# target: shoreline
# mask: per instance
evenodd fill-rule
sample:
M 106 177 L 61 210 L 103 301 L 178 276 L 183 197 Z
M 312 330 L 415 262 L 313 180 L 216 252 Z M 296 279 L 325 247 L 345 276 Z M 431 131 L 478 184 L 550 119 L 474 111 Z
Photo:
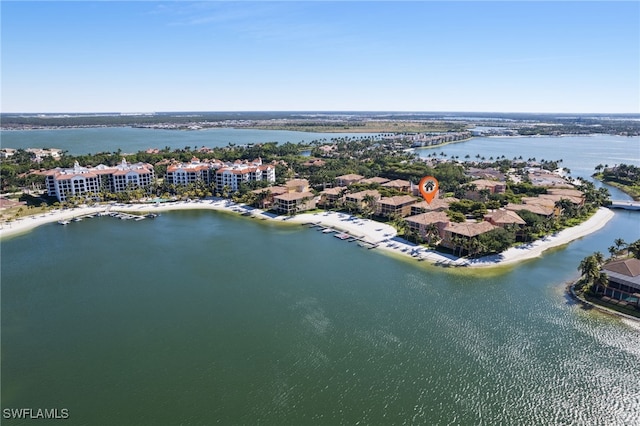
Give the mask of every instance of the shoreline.
M 597 231 L 606 225 L 615 215 L 613 211 L 602 207 L 590 218 L 581 224 L 533 242 L 510 248 L 502 253 L 471 259 L 438 252 L 410 242 L 398 236 L 396 229 L 389 225 L 368 219 L 362 219 L 342 212 L 331 212 L 303 213 L 293 216 L 278 216 L 259 209 L 219 198 L 205 199 L 207 200 L 171 202 L 160 204 L 113 204 L 94 207 L 85 206 L 62 210 L 54 210 L 44 214 L 25 217 L 13 222 L 0 224 L 0 240 L 10 237 L 26 233 L 42 225 L 63 220 L 69 220 L 75 217 L 103 212 L 121 212 L 137 214 L 183 210 L 204 210 L 225 211 L 259 219 L 285 223 L 293 223 L 302 225 L 310 223 L 331 228 L 358 238 L 363 242 L 390 254 L 394 254 L 445 267 L 487 268 L 504 266 L 539 257 L 548 249 L 564 245 Z
M 566 285 L 566 293 L 578 303 L 581 303 L 583 307 L 590 307 L 604 314 L 621 319 L 631 326 L 640 330 L 640 318 L 635 317 L 627 314 L 587 300 L 576 292 L 575 287 L 578 281 L 572 281 Z

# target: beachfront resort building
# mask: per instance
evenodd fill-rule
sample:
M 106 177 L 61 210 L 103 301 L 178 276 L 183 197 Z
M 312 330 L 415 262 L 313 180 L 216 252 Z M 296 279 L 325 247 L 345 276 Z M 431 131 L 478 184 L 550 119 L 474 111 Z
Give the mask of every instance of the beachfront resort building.
M 110 167 L 101 164 L 95 167 L 82 167 L 75 161 L 73 168 L 64 169 L 58 168 L 43 172 L 45 179 L 45 183 L 49 196 L 55 196 L 61 203 L 73 197 L 97 198 L 100 192 L 111 192 L 116 193 L 139 188 L 149 188 L 154 181 L 154 171 L 153 166 L 147 163 L 140 163 L 130 164 L 123 158 L 122 162 L 116 166 Z

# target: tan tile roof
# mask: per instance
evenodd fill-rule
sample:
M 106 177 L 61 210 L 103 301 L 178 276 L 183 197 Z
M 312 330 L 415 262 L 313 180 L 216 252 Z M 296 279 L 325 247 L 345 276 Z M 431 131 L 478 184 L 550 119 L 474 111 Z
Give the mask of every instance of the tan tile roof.
M 310 185 L 307 179 L 292 179 L 285 182 L 285 186 L 288 187 L 306 186 Z
M 435 198 L 429 203 L 423 200 L 424 201 L 419 202 L 412 206 L 412 208 L 422 208 L 426 210 L 430 210 L 447 209 L 452 202 L 457 202 L 460 200 L 451 196 L 447 198 Z
M 579 197 L 566 195 L 548 194 L 542 194 L 537 198 L 553 200 L 554 203 L 559 201 L 563 199 L 567 199 L 573 203 L 575 204 L 579 204 L 583 201 L 582 197 L 578 196 Z
M 382 186 L 390 188 L 398 188 L 409 187 L 411 186 L 411 182 L 405 180 L 397 179 L 385 183 L 380 186 Z
M 449 231 L 453 233 L 465 236 L 470 237 L 476 236 L 490 231 L 497 228 L 489 222 L 484 221 L 480 222 L 468 222 L 458 223 L 452 222 L 448 224 L 444 231 Z
M 347 174 L 345 175 L 344 175 L 336 177 L 336 179 L 345 180 L 360 180 L 364 178 L 363 176 L 356 174 Z
M 540 205 L 544 206 L 553 207 L 555 206 L 555 201 L 549 198 L 531 197 L 522 197 L 522 202 L 527 205 Z
M 358 192 L 354 193 L 348 194 L 345 196 L 348 198 L 355 199 L 361 201 L 365 196 L 370 195 L 374 196 L 376 199 L 380 199 L 381 195 L 380 194 L 377 190 L 367 190 Z
M 297 193 L 299 192 L 294 192 L 292 193 L 286 193 L 274 196 L 274 200 L 283 200 L 288 201 L 299 200 L 305 198 L 313 198 L 315 197 L 313 193 L 309 192 L 305 192 Z
M 635 277 L 640 275 L 640 259 L 631 258 L 622 260 L 614 261 L 604 265 L 603 269 L 614 272 L 631 277 Z
M 585 194 L 581 191 L 573 189 L 557 188 L 550 188 L 548 189 L 547 190 L 548 194 L 558 195 L 562 195 L 582 198 Z
M 347 188 L 345 187 L 335 187 L 333 188 L 329 188 L 322 191 L 321 190 L 321 194 L 334 195 L 339 195 L 341 191 L 345 190 Z
M 376 184 L 381 184 L 389 182 L 389 179 L 384 178 L 380 177 L 371 177 L 373 178 L 363 179 L 358 183 L 365 184 L 373 184 L 378 183 Z
M 378 204 L 383 205 L 398 206 L 405 205 L 410 203 L 413 204 L 418 200 L 414 197 L 409 195 L 400 195 L 398 196 L 388 197 L 384 197 L 378 200 Z
M 483 179 L 480 179 L 472 181 L 469 183 L 475 185 L 478 190 L 482 189 L 493 188 L 497 187 L 498 186 L 506 186 L 505 182 L 491 180 Z
M 446 213 L 439 211 L 435 212 L 431 212 L 423 213 L 418 215 L 407 217 L 405 220 L 410 223 L 413 223 L 419 225 L 427 225 L 435 223 L 449 223 L 450 221 Z
M 489 220 L 493 223 L 498 224 L 518 224 L 523 225 L 527 223 L 517 214 L 513 211 L 509 210 L 498 210 L 485 215 L 485 220 Z
M 255 194 L 260 194 L 260 193 L 269 191 L 273 196 L 289 192 L 287 188 L 282 186 L 272 186 L 270 187 L 257 189 L 252 191 L 251 192 Z
M 531 212 L 539 215 L 548 216 L 552 215 L 554 212 L 554 208 L 545 205 L 537 204 L 512 204 L 510 203 L 504 208 L 511 211 L 517 212 L 521 210 L 527 210 Z

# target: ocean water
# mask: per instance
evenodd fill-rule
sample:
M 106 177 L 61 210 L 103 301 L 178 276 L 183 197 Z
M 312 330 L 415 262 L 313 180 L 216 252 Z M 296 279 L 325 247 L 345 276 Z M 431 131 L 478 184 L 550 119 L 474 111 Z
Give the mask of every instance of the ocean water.
M 602 230 L 518 265 L 491 270 L 446 269 L 360 247 L 302 226 L 277 224 L 213 211 L 181 211 L 138 222 L 102 217 L 62 226 L 53 223 L 1 242 L 2 408 L 68 408 L 67 424 L 111 425 L 240 424 L 296 425 L 373 424 L 596 424 L 627 425 L 640 423 L 640 326 L 581 307 L 565 295 L 565 284 L 577 277 L 579 260 L 597 250 L 605 253 L 616 237 L 631 241 L 640 238 L 638 212 L 619 211 Z M 28 421 L 2 419 L 2 424 L 34 424 Z M 61 421 L 38 420 L 38 424 L 57 424 Z

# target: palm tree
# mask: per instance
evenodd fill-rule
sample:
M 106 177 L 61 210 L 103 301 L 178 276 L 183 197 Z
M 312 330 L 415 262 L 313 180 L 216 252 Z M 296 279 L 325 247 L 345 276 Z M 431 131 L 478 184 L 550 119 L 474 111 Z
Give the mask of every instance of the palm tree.
M 614 240 L 614 244 L 618 250 L 619 251 L 624 246 L 628 246 L 626 242 L 622 238 L 618 238 Z
M 590 289 L 593 284 L 600 275 L 600 265 L 595 255 L 591 255 L 584 258 L 580 263 L 578 267 L 581 273 L 585 280 L 584 288 Z
M 364 205 L 363 211 L 365 215 L 365 216 L 370 217 L 375 211 L 375 207 L 376 199 L 373 195 L 369 194 L 368 194 L 364 196 L 362 200 L 365 206 Z
M 604 287 L 603 290 L 604 292 L 606 288 L 607 288 L 609 283 L 609 279 L 607 274 L 603 272 L 600 272 L 596 278 L 594 282 L 594 283 L 596 287 L 596 292 L 597 294 L 600 290 L 600 286 Z
M 432 239 L 439 236 L 439 231 L 437 225 L 433 223 L 426 225 L 424 232 L 425 236 L 427 239 L 428 244 L 431 245 L 432 243 Z

